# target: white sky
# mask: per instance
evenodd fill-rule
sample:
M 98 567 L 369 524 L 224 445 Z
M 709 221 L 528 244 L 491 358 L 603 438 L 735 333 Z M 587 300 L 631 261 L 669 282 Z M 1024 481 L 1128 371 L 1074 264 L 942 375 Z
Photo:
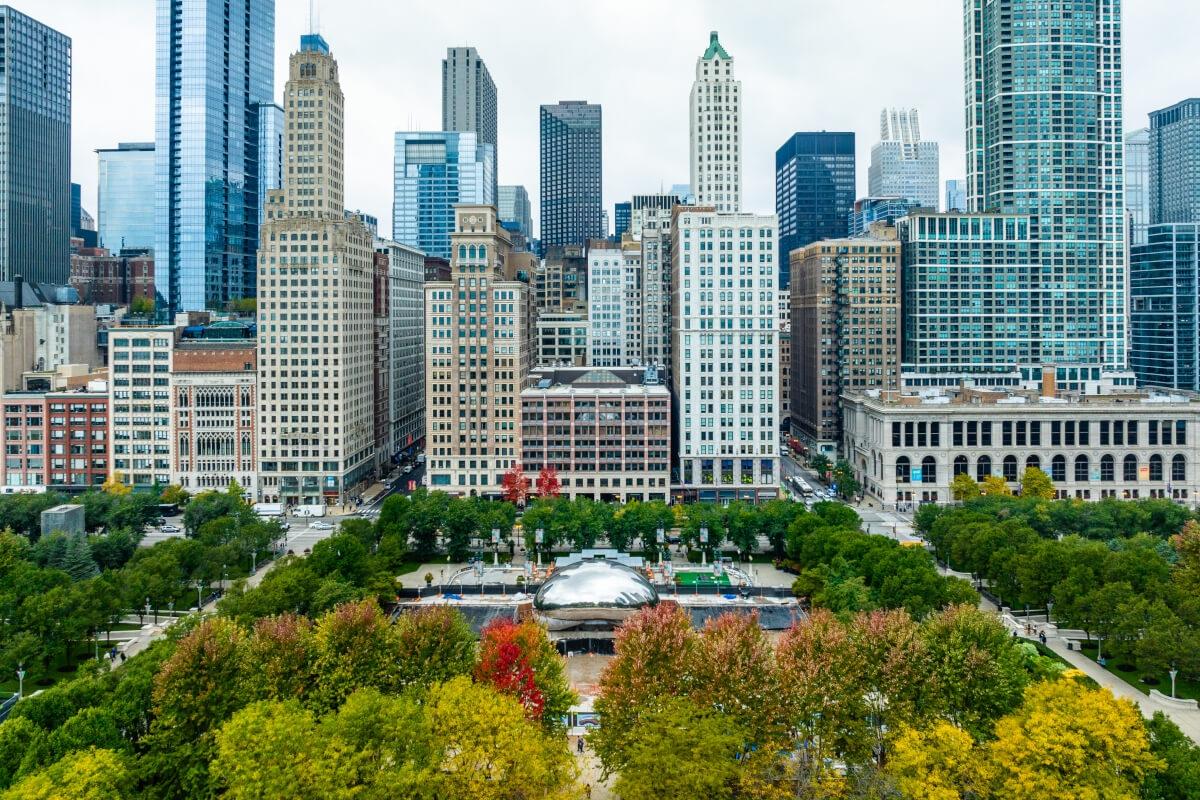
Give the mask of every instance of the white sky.
M 393 131 L 440 128 L 440 63 L 447 46 L 476 46 L 497 83 L 499 99 L 499 181 L 522 184 L 530 191 L 537 226 L 538 105 L 565 99 L 581 99 L 604 105 L 604 202 L 607 209 L 630 195 L 688 181 L 688 97 L 696 59 L 707 45 L 709 30 L 718 30 L 742 83 L 745 210 L 768 213 L 774 210 L 774 152 L 796 130 L 851 130 L 857 134 L 859 195 L 865 194 L 870 146 L 877 140 L 879 111 L 885 106 L 913 106 L 920 110 L 923 137 L 941 143 L 942 180 L 963 175 L 962 0 L 562 0 L 431 0 L 320 0 L 320 28 L 339 63 L 347 117 L 347 205 L 377 216 L 384 236 L 391 228 Z M 96 212 L 96 148 L 154 139 L 155 0 L 14 0 L 17 8 L 72 37 L 74 61 L 72 175 L 83 187 L 84 207 Z M 1200 61 L 1196 57 L 1195 31 L 1200 29 L 1200 3 L 1195 0 L 1125 0 L 1125 129 L 1145 126 L 1147 112 L 1200 93 Z M 288 57 L 307 28 L 308 0 L 276 0 L 276 97 L 283 91 Z

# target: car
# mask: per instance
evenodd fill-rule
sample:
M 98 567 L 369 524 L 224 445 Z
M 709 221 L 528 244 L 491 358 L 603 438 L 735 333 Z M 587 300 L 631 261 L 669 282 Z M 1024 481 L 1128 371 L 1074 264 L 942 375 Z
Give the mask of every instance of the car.
M 668 536 L 667 539 L 668 543 L 672 545 L 677 545 L 681 543 L 681 538 L 678 536 Z
M 164 533 L 178 533 L 183 532 L 181 528 L 175 525 L 171 524 L 162 524 L 160 530 Z
M 413 465 L 406 465 L 403 469 L 403 473 L 406 474 L 410 473 L 413 469 Z
M 334 526 L 331 524 L 326 522 L 316 521 L 309 524 L 310 529 L 323 530 L 332 530 Z

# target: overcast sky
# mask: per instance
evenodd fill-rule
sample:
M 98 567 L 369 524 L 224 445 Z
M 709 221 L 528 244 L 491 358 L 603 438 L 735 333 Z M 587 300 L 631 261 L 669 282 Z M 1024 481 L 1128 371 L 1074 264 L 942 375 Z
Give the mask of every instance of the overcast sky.
M 440 63 L 447 46 L 475 45 L 490 69 L 499 94 L 499 181 L 525 185 L 533 201 L 537 226 L 538 105 L 567 98 L 603 104 L 604 203 L 607 209 L 630 195 L 688 182 L 688 97 L 696 59 L 706 48 L 709 30 L 718 30 L 742 83 L 745 210 L 766 213 L 774 211 L 774 151 L 796 130 L 851 130 L 857 134 L 859 194 L 865 193 L 870 147 L 878 139 L 879 113 L 884 106 L 917 107 L 924 138 L 940 142 L 943 180 L 963 175 L 962 0 L 605 0 L 511 0 L 485 3 L 460 0 L 318 0 L 321 31 L 339 62 L 347 118 L 347 205 L 377 216 L 383 236 L 391 230 L 393 133 L 398 130 L 437 130 L 440 126 Z M 72 37 L 74 65 L 72 175 L 83 187 L 84 207 L 96 212 L 96 148 L 154 139 L 155 3 L 151 0 L 13 0 L 17 8 Z M 1200 62 L 1196 54 L 1195 31 L 1200 29 L 1200 3 L 1195 0 L 1128 0 L 1124 5 L 1125 129 L 1145 126 L 1147 112 L 1200 93 Z M 276 0 L 276 97 L 283 93 L 288 59 L 308 25 L 308 0 Z

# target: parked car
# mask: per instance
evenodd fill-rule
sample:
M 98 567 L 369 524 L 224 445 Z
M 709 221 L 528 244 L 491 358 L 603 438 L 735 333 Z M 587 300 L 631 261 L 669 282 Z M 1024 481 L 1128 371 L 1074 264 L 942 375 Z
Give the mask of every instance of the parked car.
M 334 526 L 328 522 L 317 521 L 312 523 L 308 526 L 312 529 L 321 530 L 332 530 Z
M 160 529 L 164 533 L 176 533 L 183 532 L 181 528 L 175 525 L 171 524 L 163 524 Z

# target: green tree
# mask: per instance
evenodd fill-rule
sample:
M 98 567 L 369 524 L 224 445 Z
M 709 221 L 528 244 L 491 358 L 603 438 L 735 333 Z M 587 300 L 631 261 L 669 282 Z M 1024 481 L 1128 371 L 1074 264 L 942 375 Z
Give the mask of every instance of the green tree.
M 838 485 L 838 495 L 845 499 L 852 499 L 861 491 L 861 485 L 854 473 L 853 467 L 847 460 L 839 460 L 833 468 L 833 480 Z
M 981 492 L 980 486 L 967 472 L 962 472 L 955 475 L 951 483 L 951 493 L 954 499 L 961 502 L 973 499 L 980 496 Z
M 1020 480 L 1022 497 L 1033 498 L 1044 500 L 1053 500 L 1057 494 L 1053 483 L 1048 475 L 1037 467 L 1028 467 L 1022 472 Z
M 829 458 L 821 453 L 815 453 L 809 460 L 809 467 L 818 475 L 821 480 L 825 480 L 827 474 L 832 470 L 833 465 Z
M 1161 711 L 1156 711 L 1152 719 L 1146 722 L 1146 730 L 1149 738 L 1151 754 L 1163 762 L 1164 768 L 1147 774 L 1142 787 L 1142 799 L 1147 800 L 1200 800 L 1200 748 L 1194 743 L 1168 718 Z
M 90 749 L 72 753 L 45 770 L 26 777 L 3 794 L 3 800 L 65 800 L 69 798 L 82 798 L 86 800 L 123 800 L 131 796 L 134 788 L 134 778 L 122 756 L 110 750 Z
M 341 533 L 336 534 L 315 544 L 308 559 L 314 572 L 320 577 L 336 576 L 341 578 L 352 586 L 363 586 L 368 574 L 369 562 L 367 549 L 357 537 Z
M 396 620 L 395 631 L 399 656 L 399 681 L 403 686 L 428 686 L 472 673 L 476 663 L 476 638 L 460 611 L 446 606 L 427 606 L 403 614 Z
M 159 498 L 160 502 L 164 504 L 179 505 L 185 505 L 190 498 L 190 493 L 177 484 L 171 484 L 164 488 Z

